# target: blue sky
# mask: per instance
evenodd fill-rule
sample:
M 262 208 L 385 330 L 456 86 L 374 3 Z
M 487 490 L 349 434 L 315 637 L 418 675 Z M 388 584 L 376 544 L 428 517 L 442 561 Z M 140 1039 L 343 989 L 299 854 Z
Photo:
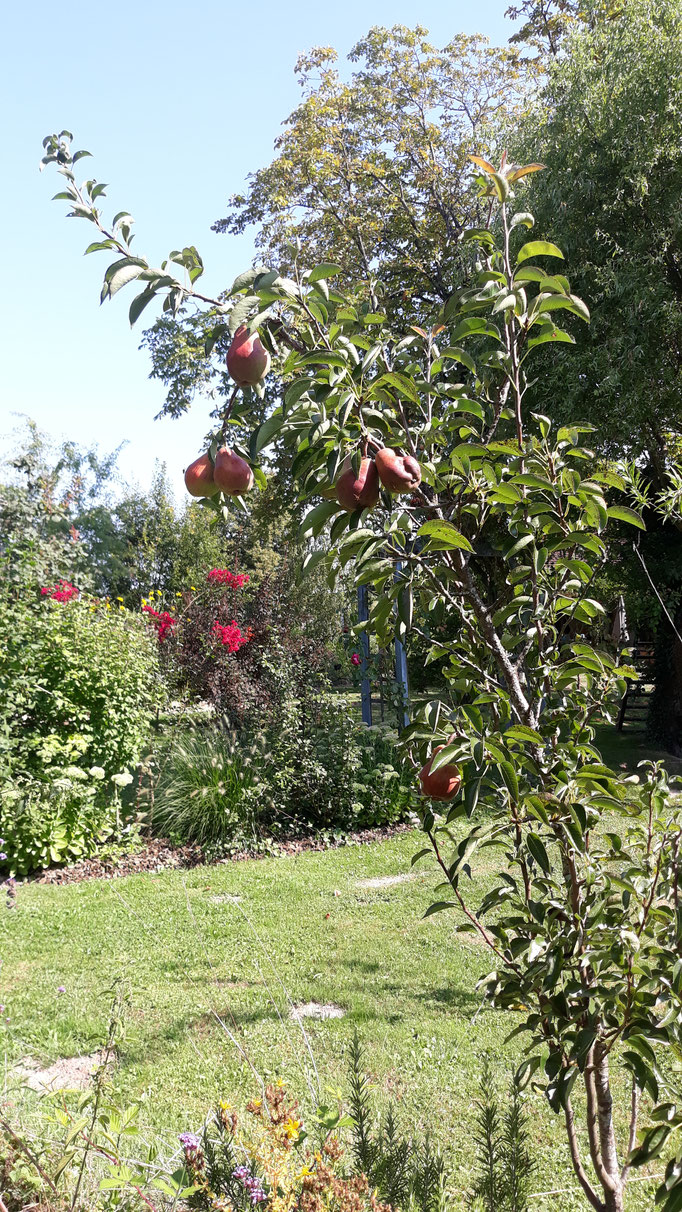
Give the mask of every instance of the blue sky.
M 148 488 L 156 457 L 166 462 L 178 495 L 182 490 L 182 468 L 197 455 L 208 412 L 198 400 L 191 414 L 178 421 L 152 419 L 163 401 L 163 387 L 148 380 L 148 358 L 138 347 L 143 325 L 129 329 L 125 294 L 100 308 L 98 298 L 106 254 L 81 255 L 92 234 L 86 222 L 65 219 L 65 203 L 49 201 L 62 180 L 52 171 L 37 173 L 43 135 L 66 127 L 95 158 L 81 163 L 86 175 L 108 183 L 108 214 L 127 208 L 136 219 L 137 248 L 157 264 L 172 248 L 195 243 L 205 260 L 205 291 L 217 291 L 252 260 L 252 240 L 212 234 L 210 224 L 224 214 L 227 196 L 242 188 L 247 174 L 269 162 L 280 124 L 298 102 L 293 66 L 299 53 L 314 45 L 334 45 L 342 57 L 372 25 L 423 24 L 439 46 L 458 32 L 481 32 L 499 44 L 513 29 L 503 16 L 507 0 L 481 0 L 474 6 L 461 0 L 350 0 L 334 5 L 263 0 L 260 4 L 207 0 L 195 7 L 172 0 L 141 0 L 134 6 L 23 1 L 12 5 L 6 18 L 0 67 L 3 92 L 5 183 L 1 199 L 4 283 L 0 298 L 3 367 L 0 391 L 0 458 L 11 448 L 19 414 L 28 414 L 54 438 L 67 437 L 107 451 L 127 441 L 119 466 L 126 479 Z

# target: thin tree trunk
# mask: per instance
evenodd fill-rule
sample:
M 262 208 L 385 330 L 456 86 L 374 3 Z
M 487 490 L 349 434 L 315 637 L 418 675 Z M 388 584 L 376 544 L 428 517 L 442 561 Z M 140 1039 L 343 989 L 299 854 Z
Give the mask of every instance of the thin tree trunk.
M 600 1045 L 596 1045 L 593 1053 L 594 1073 L 594 1083 L 596 1095 L 598 1125 L 602 1165 L 605 1173 L 602 1182 L 604 1192 L 606 1212 L 623 1212 L 624 1208 L 623 1195 L 624 1185 L 618 1158 L 612 1111 L 612 1097 L 610 1089 L 609 1066 L 608 1054 Z

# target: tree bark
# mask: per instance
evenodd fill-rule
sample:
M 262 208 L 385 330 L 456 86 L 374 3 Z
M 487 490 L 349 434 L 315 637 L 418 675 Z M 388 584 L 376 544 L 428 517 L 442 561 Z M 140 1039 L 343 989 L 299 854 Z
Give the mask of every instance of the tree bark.
M 624 1212 L 624 1204 L 623 1200 L 624 1184 L 619 1163 L 613 1122 L 608 1053 L 598 1043 L 593 1050 L 594 1080 L 601 1160 L 604 1173 L 601 1177 L 606 1212 Z

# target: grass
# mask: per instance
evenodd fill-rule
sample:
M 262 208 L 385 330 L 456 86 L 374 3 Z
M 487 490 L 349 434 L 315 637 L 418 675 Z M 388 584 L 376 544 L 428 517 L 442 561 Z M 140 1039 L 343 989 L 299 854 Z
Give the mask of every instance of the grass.
M 122 1099 L 144 1098 L 142 1117 L 172 1148 L 177 1132 L 196 1127 L 218 1096 L 242 1104 L 258 1087 L 251 1067 L 266 1078 L 282 1077 L 308 1108 L 315 1079 L 308 1045 L 318 1071 L 323 1098 L 345 1083 L 346 1052 L 354 1027 L 358 1027 L 379 1098 L 395 1097 L 405 1124 L 431 1126 L 448 1152 L 457 1209 L 472 1178 L 471 1137 L 483 1054 L 490 1053 L 502 1082 L 518 1061 L 520 1043 L 503 1044 L 515 1017 L 482 1007 L 475 982 L 492 967 L 486 949 L 455 933 L 456 915 L 422 918 L 438 876 L 429 864 L 410 870 L 410 858 L 423 841 L 416 832 L 366 846 L 130 877 L 112 882 L 92 881 L 64 886 L 23 884 L 14 909 L 0 913 L 1 1001 L 10 1020 L 4 1027 L 5 1095 L 29 1117 L 34 1097 L 21 1091 L 11 1077 L 12 1063 L 28 1054 L 44 1062 L 93 1051 L 105 1040 L 112 982 L 121 977 L 130 987 L 130 1007 L 115 1080 Z M 583 1209 L 559 1123 L 539 1095 L 530 1094 L 536 1192 L 532 1212 Z M 290 1004 L 312 1001 L 340 1005 L 346 1017 L 305 1024 L 306 1038 L 289 1016 Z M 627 1206 L 633 1209 L 654 1195 L 650 1182 L 635 1183 Z M 392 884 L 368 887 L 363 882 L 398 875 L 411 877 Z M 490 873 L 481 869 L 473 895 L 483 891 Z M 633 754 L 626 737 L 619 755 Z

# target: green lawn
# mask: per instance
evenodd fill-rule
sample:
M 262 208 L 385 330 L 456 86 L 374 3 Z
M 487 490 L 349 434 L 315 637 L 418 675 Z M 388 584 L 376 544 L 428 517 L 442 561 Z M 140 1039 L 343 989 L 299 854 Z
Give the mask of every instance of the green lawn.
M 332 851 L 63 886 L 23 885 L 15 909 L 0 914 L 3 994 L 11 1021 L 5 1029 L 5 1091 L 14 1104 L 24 1098 L 22 1115 L 31 1116 L 31 1099 L 11 1081 L 11 1061 L 28 1054 L 45 1061 L 95 1050 L 105 1037 L 111 983 L 120 976 L 130 982 L 131 1002 L 116 1080 L 122 1098 L 144 1096 L 143 1118 L 172 1145 L 176 1132 L 198 1126 L 207 1108 L 221 1094 L 238 1104 L 257 1088 L 249 1065 L 268 1078 L 280 1074 L 308 1107 L 312 1065 L 301 1030 L 289 1017 L 289 1002 L 333 1002 L 348 1011 L 343 1019 L 307 1023 L 306 1031 L 324 1095 L 345 1082 L 345 1049 L 355 1025 L 367 1047 L 367 1061 L 380 1097 L 396 1096 L 406 1121 L 434 1128 L 450 1157 L 457 1208 L 471 1175 L 474 1101 L 481 1056 L 488 1049 L 502 1080 L 518 1058 L 518 1044 L 503 1046 L 514 1018 L 482 1008 L 475 981 L 490 968 L 485 950 L 455 934 L 453 916 L 422 917 L 436 879 L 434 871 L 419 867 L 409 880 L 379 887 L 362 887 L 364 880 L 410 873 L 410 856 L 421 843 L 420 834 L 408 834 L 376 844 Z M 531 1096 L 537 1192 L 571 1191 L 534 1198 L 532 1209 L 581 1209 L 559 1124 L 538 1095 Z M 631 1208 L 651 1194 L 652 1187 L 639 1182 L 633 1187 Z

